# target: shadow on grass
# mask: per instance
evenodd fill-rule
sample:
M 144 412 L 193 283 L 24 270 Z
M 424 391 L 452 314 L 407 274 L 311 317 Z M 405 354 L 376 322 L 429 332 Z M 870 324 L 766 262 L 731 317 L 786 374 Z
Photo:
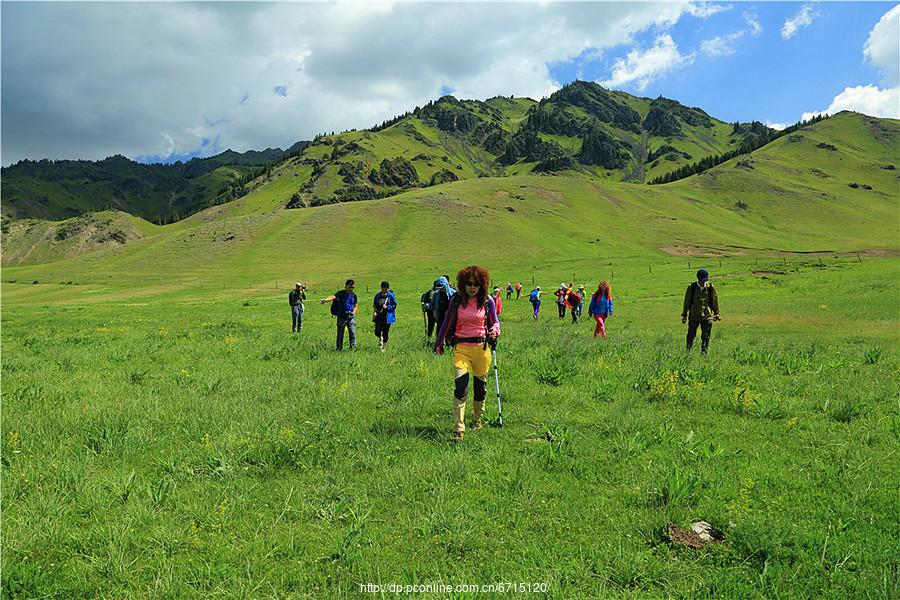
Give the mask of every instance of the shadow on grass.
M 449 436 L 448 431 L 444 431 L 434 426 L 427 426 L 394 424 L 382 422 L 376 422 L 370 429 L 370 433 L 381 436 L 390 437 L 411 437 L 429 440 L 440 440 Z

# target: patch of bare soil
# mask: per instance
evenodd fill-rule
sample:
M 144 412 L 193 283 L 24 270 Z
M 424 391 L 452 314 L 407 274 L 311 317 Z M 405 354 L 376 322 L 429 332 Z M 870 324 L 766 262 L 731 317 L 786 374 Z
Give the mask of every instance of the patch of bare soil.
M 540 198 L 546 201 L 551 204 L 558 204 L 563 203 L 564 199 L 563 194 L 542 188 L 538 188 L 537 193 Z
M 660 249 L 669 254 L 675 256 L 683 256 L 687 257 L 691 256 L 721 258 L 731 256 L 741 256 L 746 255 L 746 251 L 742 249 L 727 247 L 722 248 L 682 244 L 662 246 Z

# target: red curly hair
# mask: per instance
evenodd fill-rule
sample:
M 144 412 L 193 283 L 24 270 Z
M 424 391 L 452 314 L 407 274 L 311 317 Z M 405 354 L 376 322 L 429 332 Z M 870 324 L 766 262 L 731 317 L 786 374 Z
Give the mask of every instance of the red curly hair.
M 478 292 L 474 297 L 479 308 L 484 306 L 489 293 L 488 288 L 488 284 L 490 280 L 488 271 L 475 265 L 471 265 L 463 268 L 457 274 L 456 278 L 457 288 L 457 292 L 460 296 L 460 305 L 464 306 L 467 304 L 470 297 L 467 292 L 465 284 L 468 281 L 477 281 L 480 285 Z
M 607 297 L 611 297 L 611 287 L 608 281 L 604 280 L 599 283 L 596 294 L 597 298 Z

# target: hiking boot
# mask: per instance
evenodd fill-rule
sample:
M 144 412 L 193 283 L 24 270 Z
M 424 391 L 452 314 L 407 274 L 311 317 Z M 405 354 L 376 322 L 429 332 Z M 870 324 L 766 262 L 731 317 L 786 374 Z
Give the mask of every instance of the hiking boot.
M 479 402 L 473 402 L 473 419 L 470 425 L 471 429 L 479 429 L 483 428 L 484 424 L 483 418 L 484 408 L 484 402 L 483 401 Z
M 459 442 L 463 441 L 464 437 L 464 432 L 460 431 L 455 431 L 452 435 L 452 441 L 455 442 Z

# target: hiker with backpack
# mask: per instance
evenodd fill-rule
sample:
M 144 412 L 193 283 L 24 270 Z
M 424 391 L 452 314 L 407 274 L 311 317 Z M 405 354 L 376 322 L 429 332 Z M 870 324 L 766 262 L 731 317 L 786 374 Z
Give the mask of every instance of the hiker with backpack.
M 457 291 L 449 285 L 449 279 L 446 275 L 442 275 L 434 282 L 435 290 L 432 301 L 432 308 L 436 324 L 437 330 L 440 331 L 452 297 Z
M 506 300 L 510 300 L 513 291 L 513 287 L 510 281 L 507 282 L 506 291 Z
M 554 293 L 558 310 L 559 319 L 563 319 L 565 317 L 566 309 L 566 297 L 568 293 L 568 288 L 565 283 L 561 283 L 558 289 Z
M 305 308 L 303 303 L 306 299 L 305 287 L 302 283 L 297 282 L 294 289 L 289 292 L 289 302 L 292 312 L 292 332 L 300 333 L 302 328 L 302 319 Z
M 502 310 L 502 303 L 501 292 L 500 288 L 495 286 L 491 296 L 494 300 L 496 308 L 496 313 L 499 320 Z
M 579 308 L 581 304 L 582 298 L 574 288 L 570 287 L 565 296 L 565 305 L 570 312 L 573 324 L 577 324 L 579 313 Z
M 538 286 L 530 292 L 529 296 L 529 300 L 533 307 L 533 319 L 537 321 L 539 314 L 541 302 L 541 297 L 542 291 L 540 286 Z
M 697 281 L 688 286 L 686 290 L 683 304 L 682 323 L 688 323 L 686 342 L 686 351 L 690 352 L 696 335 L 697 327 L 701 328 L 701 353 L 705 355 L 708 350 L 713 322 L 720 320 L 718 299 L 716 290 L 710 281 L 708 271 L 700 268 L 697 272 Z
M 585 286 L 580 284 L 576 292 L 580 299 L 577 308 L 577 318 L 580 319 L 583 313 L 583 310 L 585 303 L 584 301 L 586 297 Z
M 432 306 L 433 299 L 437 286 L 433 284 L 432 288 L 423 293 L 420 299 L 421 310 L 422 310 L 426 336 L 426 341 L 430 342 L 430 339 L 434 331 L 436 323 Z
M 483 416 L 487 385 L 486 380 L 491 361 L 491 350 L 500 334 L 500 326 L 493 298 L 488 295 L 489 273 L 484 269 L 475 265 L 462 268 L 457 275 L 458 291 L 452 298 L 445 318 L 436 339 L 435 348 L 437 353 L 442 354 L 445 341 L 454 347 L 453 357 L 454 379 L 453 409 L 454 423 L 453 441 L 462 441 L 464 436 L 466 404 L 470 372 L 473 379 L 473 419 L 470 425 L 473 430 L 483 428 Z
M 348 331 L 351 350 L 356 350 L 355 318 L 357 311 L 357 297 L 354 292 L 355 284 L 354 279 L 346 279 L 345 290 L 340 290 L 329 296 L 320 300 L 320 305 L 331 301 L 331 314 L 337 318 L 336 350 L 341 352 L 343 348 L 344 330 Z
M 520 282 L 515 283 L 516 300 L 519 300 L 521 292 L 523 288 L 522 283 Z
M 397 300 L 387 281 L 381 281 L 381 291 L 376 294 L 373 301 L 373 322 L 375 325 L 375 335 L 379 340 L 379 347 L 382 352 L 386 350 L 389 334 L 390 327 L 396 320 L 396 316 Z
M 594 338 L 601 334 L 603 339 L 606 339 L 605 320 L 612 314 L 613 308 L 613 303 L 611 297 L 611 288 L 609 282 L 604 280 L 599 283 L 597 290 L 592 296 L 590 303 L 589 310 L 590 315 L 595 319 L 596 324 L 594 332 Z

